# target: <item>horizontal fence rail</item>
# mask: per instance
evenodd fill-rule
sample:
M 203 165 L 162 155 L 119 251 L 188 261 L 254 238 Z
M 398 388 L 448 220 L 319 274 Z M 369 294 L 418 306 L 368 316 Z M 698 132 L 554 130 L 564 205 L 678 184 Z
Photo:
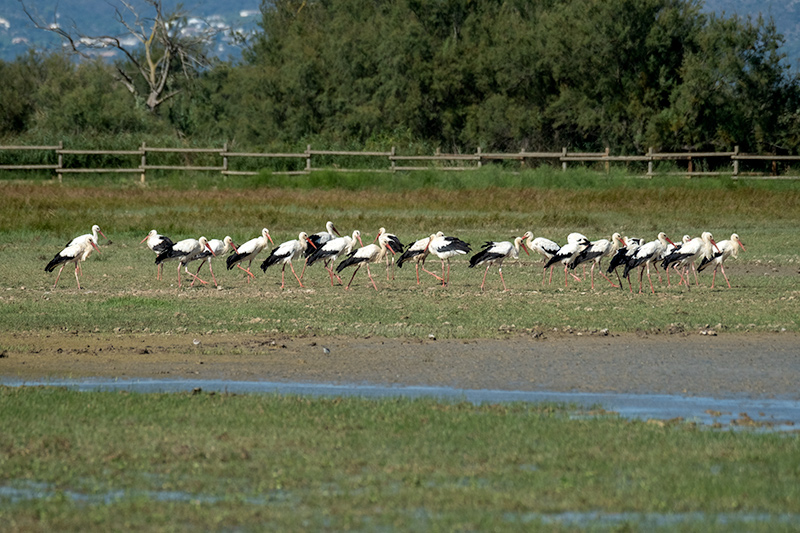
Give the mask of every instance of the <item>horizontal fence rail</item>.
M 391 172 L 429 170 L 463 171 L 476 169 L 493 161 L 519 161 L 521 165 L 537 162 L 560 163 L 564 171 L 571 164 L 602 163 L 607 173 L 611 164 L 647 163 L 646 177 L 673 175 L 692 177 L 729 175 L 735 179 L 743 176 L 766 179 L 799 179 L 800 175 L 786 175 L 786 171 L 792 163 L 800 163 L 800 156 L 769 154 L 740 154 L 738 147 L 729 152 L 656 152 L 653 148 L 643 155 L 612 155 L 608 148 L 603 152 L 571 152 L 565 147 L 559 152 L 532 152 L 524 151 L 508 153 L 482 152 L 480 148 L 474 154 L 437 152 L 431 155 L 398 155 L 394 147 L 389 151 L 354 151 L 314 150 L 309 144 L 304 152 L 289 153 L 234 152 L 228 150 L 227 142 L 222 148 L 186 148 L 152 147 L 143 142 L 137 150 L 106 150 L 66 149 L 61 142 L 54 146 L 0 146 L 0 157 L 20 159 L 25 152 L 35 152 L 38 159 L 56 163 L 0 164 L 0 171 L 18 171 L 23 170 L 52 171 L 61 182 L 64 174 L 109 173 L 139 174 L 141 183 L 145 183 L 147 171 L 201 171 L 218 172 L 225 176 L 256 176 L 260 171 L 236 168 L 232 160 L 305 160 L 305 167 L 294 170 L 273 171 L 273 174 L 299 175 L 320 171 L 353 172 Z M 127 165 L 80 167 L 69 163 L 70 156 L 122 157 Z M 342 168 L 334 163 L 323 163 L 336 158 L 371 158 L 386 161 L 387 165 L 374 168 Z M 654 165 L 660 161 L 681 161 L 686 163 L 686 170 L 659 171 Z M 184 157 L 184 164 L 162 164 L 152 161 L 159 153 Z M 741 171 L 740 163 L 749 161 L 758 164 L 771 163 L 768 171 Z M 194 164 L 197 156 L 211 157 L 217 164 Z M 779 175 L 778 163 L 783 163 L 783 175 Z M 714 170 L 708 170 L 710 160 L 715 162 Z

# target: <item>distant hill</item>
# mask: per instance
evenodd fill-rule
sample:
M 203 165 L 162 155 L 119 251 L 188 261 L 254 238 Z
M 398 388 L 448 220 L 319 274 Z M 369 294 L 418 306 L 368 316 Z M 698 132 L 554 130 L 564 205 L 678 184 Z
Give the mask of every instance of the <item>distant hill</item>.
M 760 13 L 774 17 L 778 29 L 786 38 L 784 51 L 787 55 L 787 62 L 796 70 L 800 70 L 800 0 L 706 0 L 704 11 L 721 14 L 746 16 L 750 15 L 756 17 Z M 121 31 L 107 0 L 72 0 L 60 3 L 55 0 L 26 0 L 25 4 L 40 13 L 45 20 L 55 22 L 67 28 L 74 22 L 87 34 L 116 33 Z M 56 49 L 62 44 L 56 36 L 34 28 L 22 9 L 19 0 L 0 0 L 0 59 L 9 61 L 33 47 L 39 49 Z M 194 16 L 230 28 L 237 28 L 247 32 L 253 32 L 260 17 L 260 0 L 227 0 L 223 3 L 213 0 L 183 1 L 184 9 Z M 239 57 L 240 49 L 221 37 L 216 47 L 216 53 L 220 58 Z M 175 0 L 167 0 L 166 6 L 173 9 L 179 3 Z M 54 18 L 54 9 L 58 6 L 58 16 Z M 134 0 L 134 5 L 141 3 Z M 204 24 L 198 20 L 196 24 Z
M 38 13 L 47 23 L 58 23 L 63 29 L 76 25 L 84 34 L 122 34 L 124 29 L 115 19 L 115 13 L 108 0 L 70 0 L 66 2 L 54 0 L 24 0 L 25 5 L 30 11 Z M 61 40 L 55 35 L 35 28 L 24 12 L 19 0 L 0 0 L 0 59 L 10 61 L 32 48 L 52 50 L 61 46 Z M 193 26 L 198 27 L 207 23 L 227 29 L 235 29 L 246 32 L 253 32 L 260 19 L 260 0 L 228 0 L 221 2 L 211 0 L 189 1 L 165 0 L 167 12 L 173 11 L 180 2 L 184 11 L 188 13 Z M 221 35 L 215 48 L 216 55 L 224 59 L 240 56 L 241 52 L 237 46 L 233 46 L 225 36 Z M 141 7 L 141 12 L 146 15 L 153 13 L 139 0 L 132 0 L 132 5 Z

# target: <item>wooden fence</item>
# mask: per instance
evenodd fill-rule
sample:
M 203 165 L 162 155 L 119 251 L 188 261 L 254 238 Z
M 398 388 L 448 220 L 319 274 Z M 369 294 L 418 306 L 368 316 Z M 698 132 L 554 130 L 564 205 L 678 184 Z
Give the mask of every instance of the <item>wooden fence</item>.
M 137 150 L 100 150 L 66 149 L 61 142 L 56 146 L 0 146 L 0 157 L 4 152 L 21 153 L 37 150 L 38 156 L 56 162 L 49 164 L 0 164 L 0 171 L 51 170 L 60 182 L 65 174 L 106 173 L 124 173 L 140 175 L 140 182 L 145 183 L 147 171 L 203 171 L 218 172 L 222 175 L 257 175 L 259 171 L 237 169 L 232 161 L 244 159 L 263 159 L 304 160 L 305 164 L 301 169 L 273 172 L 277 174 L 309 174 L 316 171 L 365 172 L 395 172 L 437 169 L 451 171 L 473 170 L 493 161 L 518 161 L 521 166 L 544 163 L 560 164 L 563 170 L 574 164 L 601 164 L 607 173 L 612 163 L 629 165 L 633 163 L 648 168 L 643 176 L 676 175 L 688 177 L 730 175 L 735 179 L 744 176 L 766 179 L 799 179 L 800 175 L 785 175 L 791 163 L 800 162 L 800 156 L 739 153 L 738 146 L 732 152 L 656 152 L 652 148 L 644 155 L 612 155 L 607 148 L 604 152 L 571 152 L 565 148 L 558 152 L 485 153 L 479 149 L 473 154 L 449 154 L 437 152 L 432 155 L 398 155 L 394 147 L 389 152 L 313 150 L 310 144 L 302 153 L 254 153 L 229 151 L 227 143 L 221 148 L 170 148 L 150 147 L 143 142 Z M 118 156 L 134 158 L 138 163 L 123 168 L 75 167 L 68 161 L 73 155 L 94 156 Z M 314 166 L 315 158 L 329 161 L 335 157 L 383 159 L 388 164 L 374 168 L 340 168 L 335 163 L 328 166 Z M 165 164 L 153 164 L 152 159 L 159 153 L 181 155 L 185 160 L 183 165 Z M 660 161 L 680 161 L 686 163 L 686 170 L 659 171 L 654 165 Z M 190 160 L 198 155 L 210 156 L 219 164 L 211 165 L 193 165 Z M 763 167 L 758 171 L 742 171 L 739 166 L 744 161 Z M 785 163 L 784 174 L 779 176 L 778 163 Z M 767 171 L 762 168 L 769 162 Z

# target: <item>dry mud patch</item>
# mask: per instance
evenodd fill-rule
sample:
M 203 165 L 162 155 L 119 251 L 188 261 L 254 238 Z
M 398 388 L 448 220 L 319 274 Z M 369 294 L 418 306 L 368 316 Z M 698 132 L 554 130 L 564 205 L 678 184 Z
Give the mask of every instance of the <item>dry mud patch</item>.
M 719 397 L 736 395 L 800 399 L 800 336 L 794 333 L 701 335 L 697 333 L 585 336 L 563 333 L 517 336 L 501 339 L 454 340 L 327 337 L 288 337 L 272 334 L 225 334 L 203 335 L 157 334 L 83 334 L 64 332 L 7 334 L 0 344 L 0 377 L 19 379 L 102 377 L 192 379 L 218 379 L 252 381 L 391 384 L 437 386 L 472 389 L 682 394 Z

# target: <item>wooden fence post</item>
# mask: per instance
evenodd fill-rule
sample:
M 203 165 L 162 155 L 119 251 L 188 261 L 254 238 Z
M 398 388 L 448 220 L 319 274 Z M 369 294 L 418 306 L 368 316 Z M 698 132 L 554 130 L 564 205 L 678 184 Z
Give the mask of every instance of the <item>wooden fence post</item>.
M 739 170 L 739 160 L 734 158 L 737 156 L 739 152 L 739 147 L 737 144 L 734 148 L 733 170 L 733 176 L 734 178 L 738 178 Z
M 142 154 L 141 159 L 141 167 L 140 182 L 143 186 L 146 181 L 146 144 L 143 140 L 141 147 Z
M 605 163 L 605 168 L 606 174 L 610 174 L 610 162 L 607 160 Z M 610 148 L 606 146 L 605 153 L 605 158 L 609 157 L 610 153 Z
M 227 141 L 224 142 L 222 154 L 223 158 L 223 166 L 222 164 L 223 169 L 221 172 L 224 181 L 227 179 L 228 163 L 228 157 L 227 155 L 228 145 Z
M 563 148 L 562 149 L 562 171 L 566 171 L 567 169 L 567 163 L 565 159 L 567 154 L 567 148 L 565 147 Z
M 58 164 L 57 174 L 59 183 L 63 183 L 63 175 L 61 171 L 63 167 L 63 155 L 60 150 L 63 150 L 63 141 L 59 141 L 57 156 Z
M 311 153 L 311 144 L 307 144 L 306 157 L 306 171 L 310 174 L 312 166 Z
M 654 174 L 653 173 L 653 159 L 652 159 L 654 151 L 653 147 L 650 147 L 648 151 L 648 167 L 647 176 L 652 178 Z
M 479 145 L 477 148 L 476 154 L 477 158 L 477 167 L 480 168 L 482 167 L 481 148 Z
M 394 158 L 396 154 L 396 147 L 392 145 L 391 151 L 390 166 L 392 173 L 396 173 L 396 162 Z

